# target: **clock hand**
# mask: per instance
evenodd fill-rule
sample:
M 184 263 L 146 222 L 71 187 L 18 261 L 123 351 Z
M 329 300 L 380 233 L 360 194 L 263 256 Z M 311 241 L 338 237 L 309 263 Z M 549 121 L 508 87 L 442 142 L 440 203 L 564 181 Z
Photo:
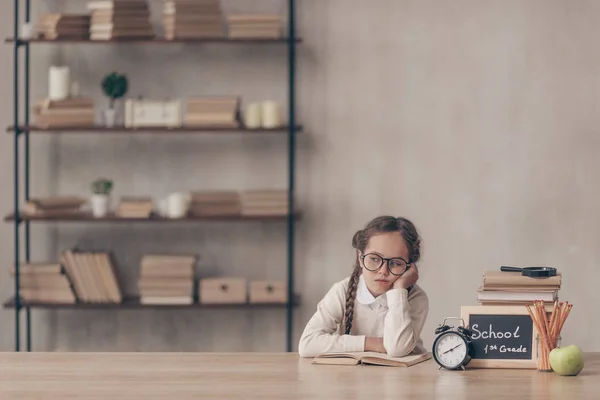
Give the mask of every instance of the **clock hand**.
M 462 343 L 444 352 L 443 354 L 445 354 L 451 351 L 452 351 L 457 348 L 461 346 L 462 344 Z

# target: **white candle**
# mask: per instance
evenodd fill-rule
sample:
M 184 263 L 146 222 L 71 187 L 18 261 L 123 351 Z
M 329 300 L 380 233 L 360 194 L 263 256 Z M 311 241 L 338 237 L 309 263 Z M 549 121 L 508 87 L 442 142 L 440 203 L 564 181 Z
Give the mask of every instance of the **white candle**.
M 277 102 L 273 101 L 266 101 L 262 103 L 262 126 L 265 128 L 276 128 L 281 126 L 282 122 L 281 111 L 281 107 Z
M 251 103 L 246 106 L 244 112 L 244 123 L 247 128 L 252 129 L 261 128 L 261 103 Z
M 50 100 L 60 100 L 65 99 L 69 97 L 70 85 L 70 71 L 68 66 L 51 66 L 49 72 L 49 96 Z

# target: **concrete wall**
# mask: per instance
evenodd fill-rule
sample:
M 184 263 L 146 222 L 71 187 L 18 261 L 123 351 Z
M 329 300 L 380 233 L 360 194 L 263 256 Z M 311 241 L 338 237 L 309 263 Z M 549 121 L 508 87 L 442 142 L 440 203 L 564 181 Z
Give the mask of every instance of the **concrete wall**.
M 536 1 L 399 1 L 299 0 L 299 31 L 305 42 L 298 48 L 298 119 L 307 128 L 298 142 L 298 201 L 306 214 L 297 232 L 297 289 L 304 299 L 295 322 L 295 340 L 329 286 L 350 273 L 353 254 L 350 244 L 353 233 L 376 215 L 388 213 L 410 217 L 420 229 L 424 242 L 420 283 L 430 296 L 431 312 L 423 335 L 429 347 L 434 329 L 446 316 L 459 315 L 461 305 L 474 305 L 483 271 L 506 265 L 554 264 L 565 273 L 561 298 L 576 304 L 563 334 L 563 342 L 579 344 L 585 351 L 600 350 L 592 339 L 600 324 L 595 318 L 598 295 L 598 198 L 600 187 L 593 172 L 599 168 L 597 129 L 600 51 L 596 44 L 600 4 L 593 1 L 540 0 Z M 283 187 L 286 183 L 286 140 L 282 137 L 125 136 L 77 135 L 50 136 L 32 136 L 32 194 L 86 193 L 90 181 L 101 174 L 116 179 L 115 195 L 134 194 L 160 197 L 172 191 L 208 188 Z M 129 74 L 132 94 L 163 98 L 201 94 L 242 94 L 245 101 L 260 99 L 286 100 L 286 55 L 284 46 L 39 46 L 32 47 L 34 98 L 46 95 L 48 65 L 55 61 L 69 64 L 86 92 L 105 105 L 98 85 L 103 75 L 113 69 Z M 220 351 L 283 351 L 285 316 L 282 310 L 106 311 L 33 311 L 34 350 Z M 285 279 L 285 225 L 280 223 L 175 224 L 171 225 L 33 225 L 33 258 L 52 259 L 65 247 L 76 245 L 114 248 L 122 281 L 127 291 L 134 291 L 138 259 L 147 251 L 196 251 L 201 257 L 201 273 Z M 0 135 L 2 156 L 0 209 L 9 212 L 12 206 L 12 135 Z M 12 122 L 12 47 L 1 46 L 2 104 L 0 118 L 6 126 Z M 12 286 L 7 272 L 12 260 L 12 224 L 3 224 L 0 239 L 0 295 L 9 298 Z M 267 0 L 253 5 L 228 0 L 226 10 L 286 11 L 282 0 Z M 13 310 L 0 311 L 0 349 L 13 347 Z M 1 3 L 5 36 L 11 34 L 12 5 Z M 52 10 L 84 10 L 80 3 L 56 2 Z M 161 3 L 151 3 L 158 14 Z

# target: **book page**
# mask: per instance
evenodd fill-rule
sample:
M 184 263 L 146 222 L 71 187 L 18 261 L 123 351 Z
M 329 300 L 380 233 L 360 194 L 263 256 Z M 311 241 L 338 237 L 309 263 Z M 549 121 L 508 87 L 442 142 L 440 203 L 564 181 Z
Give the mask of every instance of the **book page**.
M 426 353 L 422 354 L 411 354 L 401 357 L 392 357 L 386 354 L 378 353 L 366 353 L 368 354 L 361 357 L 361 361 L 366 364 L 382 365 L 391 366 L 401 366 L 408 367 L 427 360 L 431 358 L 431 355 Z
M 314 358 L 313 363 L 322 364 L 357 364 L 360 362 L 367 364 L 394 366 L 410 366 L 423 361 L 428 360 L 432 356 L 429 354 L 412 354 L 402 357 L 392 357 L 384 353 L 372 352 L 335 352 L 333 353 L 324 353 Z

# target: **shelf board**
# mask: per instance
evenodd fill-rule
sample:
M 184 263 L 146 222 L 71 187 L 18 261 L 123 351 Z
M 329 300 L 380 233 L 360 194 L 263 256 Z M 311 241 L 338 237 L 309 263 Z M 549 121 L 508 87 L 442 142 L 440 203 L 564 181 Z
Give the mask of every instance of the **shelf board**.
M 185 133 L 190 134 L 223 133 L 275 133 L 280 134 L 289 132 L 289 126 L 285 126 L 274 128 L 248 128 L 242 127 L 238 128 L 222 127 L 190 127 L 186 126 L 180 127 L 149 127 L 131 128 L 122 126 L 106 127 L 101 125 L 76 127 L 70 126 L 45 128 L 32 125 L 19 126 L 19 132 L 42 133 L 107 133 L 130 134 L 162 133 L 167 134 Z M 296 132 L 301 132 L 303 128 L 301 125 L 296 125 Z M 14 126 L 9 126 L 6 132 L 14 132 Z
M 79 303 L 71 304 L 44 302 L 21 302 L 21 307 L 26 307 L 42 309 L 138 309 L 190 309 L 213 308 L 238 308 L 242 309 L 281 308 L 283 309 L 287 307 L 288 303 L 261 303 L 257 304 L 249 303 L 227 304 L 202 304 L 198 303 L 190 304 L 142 304 L 137 296 L 129 298 L 125 298 L 122 303 Z M 12 298 L 3 303 L 3 309 L 15 308 L 15 300 Z M 298 305 L 297 297 L 294 302 L 294 307 Z
M 94 223 L 109 222 L 185 222 L 218 221 L 269 221 L 286 220 L 289 215 L 237 215 L 229 216 L 225 215 L 221 216 L 205 216 L 199 217 L 193 216 L 189 216 L 181 218 L 172 218 L 157 216 L 152 216 L 149 218 L 127 218 L 121 217 L 111 214 L 101 218 L 96 218 L 90 213 L 81 212 L 83 213 L 73 213 L 61 215 L 21 215 L 20 221 L 45 222 L 53 221 L 58 222 L 90 222 Z M 10 213 L 4 217 L 4 222 L 14 221 L 14 214 Z M 299 219 L 301 215 L 298 211 L 294 218 Z
M 284 37 L 278 38 L 232 38 L 228 37 L 216 38 L 190 38 L 168 39 L 161 37 L 153 38 L 117 38 L 106 40 L 96 40 L 71 38 L 55 39 L 45 39 L 41 38 L 33 39 L 18 39 L 18 44 L 74 44 L 78 43 L 85 44 L 177 44 L 209 43 L 224 44 L 285 44 L 289 42 L 288 38 Z M 14 37 L 9 37 L 5 39 L 5 43 L 15 43 Z M 295 38 L 294 42 L 299 44 L 303 40 L 299 38 Z

